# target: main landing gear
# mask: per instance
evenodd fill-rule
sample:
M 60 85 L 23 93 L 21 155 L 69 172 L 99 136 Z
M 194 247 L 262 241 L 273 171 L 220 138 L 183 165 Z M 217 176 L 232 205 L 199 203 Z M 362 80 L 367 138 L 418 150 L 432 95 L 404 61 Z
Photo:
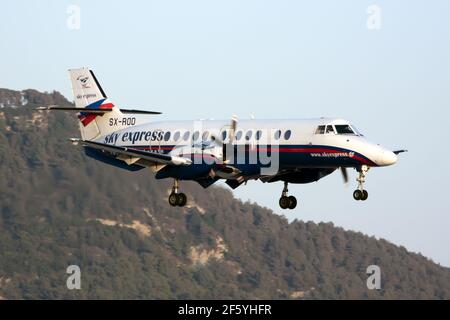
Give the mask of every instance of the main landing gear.
M 358 201 L 360 200 L 365 201 L 368 197 L 368 193 L 364 188 L 365 177 L 369 169 L 369 167 L 365 165 L 363 165 L 359 171 L 359 175 L 357 179 L 356 179 L 358 183 L 358 189 L 353 192 L 353 198 Z
M 174 180 L 174 185 L 173 185 L 171 194 L 169 196 L 168 200 L 170 205 L 174 207 L 177 206 L 181 207 L 185 206 L 187 202 L 187 198 L 185 194 L 183 193 L 178 193 L 179 185 L 179 180 L 177 179 Z
M 297 199 L 293 196 L 287 196 L 288 192 L 288 183 L 286 182 L 284 182 L 284 187 L 282 193 L 282 195 L 279 201 L 279 204 L 282 209 L 294 209 L 297 205 Z

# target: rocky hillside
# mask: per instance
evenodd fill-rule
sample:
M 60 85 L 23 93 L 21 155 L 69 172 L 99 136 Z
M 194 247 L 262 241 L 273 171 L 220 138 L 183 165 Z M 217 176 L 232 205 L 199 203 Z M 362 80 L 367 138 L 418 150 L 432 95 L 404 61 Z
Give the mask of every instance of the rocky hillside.
M 7 299 L 92 298 L 166 299 L 199 298 L 320 299 L 356 299 L 429 298 L 450 299 L 450 271 L 421 256 L 383 240 L 374 239 L 359 233 L 336 228 L 330 223 L 316 223 L 297 221 L 291 222 L 258 205 L 235 200 L 229 190 L 214 186 L 205 191 L 196 184 L 183 182 L 182 187 L 191 200 L 185 208 L 173 208 L 166 204 L 170 181 L 156 181 L 147 170 L 130 173 L 86 158 L 81 149 L 68 143 L 66 138 L 79 136 L 74 114 L 38 112 L 32 108 L 42 105 L 68 105 L 66 99 L 59 93 L 40 93 L 34 90 L 17 92 L 0 88 L 0 296 Z M 73 263 L 81 268 L 81 290 L 68 290 L 66 286 L 66 268 Z M 381 267 L 382 290 L 368 290 L 366 269 L 372 263 Z

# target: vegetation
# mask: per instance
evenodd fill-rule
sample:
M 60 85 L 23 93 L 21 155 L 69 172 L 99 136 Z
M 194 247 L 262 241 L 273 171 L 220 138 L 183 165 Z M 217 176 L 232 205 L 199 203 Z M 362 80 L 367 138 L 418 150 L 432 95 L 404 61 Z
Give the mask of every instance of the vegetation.
M 66 138 L 79 136 L 74 114 L 39 112 L 32 109 L 41 105 L 69 105 L 60 93 L 42 93 L 32 90 L 19 92 L 0 88 L 0 132 L 0 296 L 7 299 L 190 299 L 207 298 L 218 299 L 241 298 L 276 299 L 302 298 L 307 299 L 450 299 L 450 269 L 439 266 L 426 258 L 385 241 L 335 227 L 331 223 L 291 222 L 256 204 L 244 203 L 234 199 L 230 191 L 220 187 L 212 187 L 205 191 L 195 183 L 183 183 L 183 189 L 193 201 L 185 208 L 173 208 L 166 204 L 170 181 L 156 181 L 148 170 L 129 172 L 103 164 L 86 157 L 81 148 L 70 144 Z M 382 273 L 382 290 L 368 290 L 366 268 L 372 264 L 380 265 Z M 73 263 L 81 268 L 81 290 L 68 290 L 66 286 L 66 268 Z

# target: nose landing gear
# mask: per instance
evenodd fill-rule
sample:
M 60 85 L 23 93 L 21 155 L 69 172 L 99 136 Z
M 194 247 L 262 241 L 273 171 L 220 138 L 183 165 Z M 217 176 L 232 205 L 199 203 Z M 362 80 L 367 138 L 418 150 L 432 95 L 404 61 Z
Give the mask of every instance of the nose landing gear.
M 168 201 L 170 205 L 174 207 L 177 206 L 181 207 L 185 206 L 187 202 L 187 198 L 185 194 L 183 193 L 178 193 L 179 185 L 179 180 L 177 179 L 174 180 L 174 185 L 173 185 L 171 194 L 169 196 Z
M 356 179 L 358 183 L 358 189 L 353 192 L 353 198 L 358 201 L 360 200 L 365 201 L 368 197 L 368 193 L 364 188 L 365 177 L 369 169 L 369 167 L 365 165 L 363 165 L 359 171 L 359 175 L 357 179 Z
M 354 191 L 353 195 L 354 199 L 358 201 L 360 200 L 364 201 L 367 200 L 368 196 L 368 192 L 365 190 L 360 190 L 358 189 Z
M 288 196 L 288 183 L 286 182 L 284 182 L 284 187 L 282 193 L 282 195 L 279 201 L 279 204 L 282 209 L 294 209 L 297 205 L 297 199 L 293 196 Z

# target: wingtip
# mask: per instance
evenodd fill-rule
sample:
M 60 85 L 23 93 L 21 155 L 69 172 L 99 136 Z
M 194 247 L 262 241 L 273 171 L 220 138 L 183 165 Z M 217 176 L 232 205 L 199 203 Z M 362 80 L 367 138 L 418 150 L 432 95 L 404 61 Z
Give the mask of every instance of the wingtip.
M 82 140 L 78 138 L 69 138 L 68 140 L 74 145 L 78 145 Z

